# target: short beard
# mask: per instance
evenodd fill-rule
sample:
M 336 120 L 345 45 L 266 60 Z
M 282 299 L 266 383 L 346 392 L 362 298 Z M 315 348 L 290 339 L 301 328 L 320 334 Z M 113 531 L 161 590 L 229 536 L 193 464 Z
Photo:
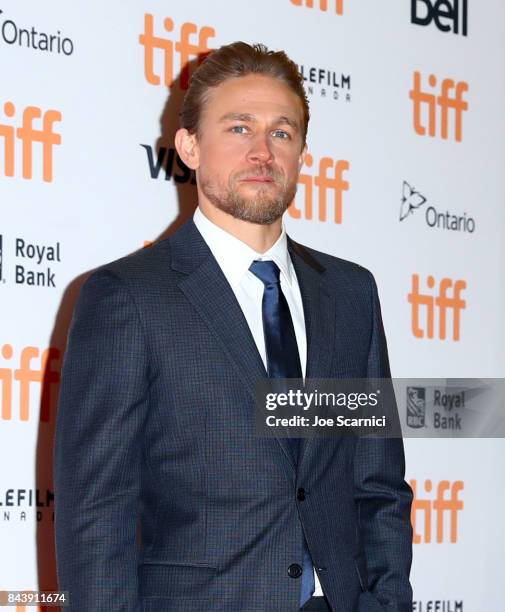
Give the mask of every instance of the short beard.
M 247 198 L 240 195 L 233 185 L 234 181 L 230 178 L 227 187 L 215 183 L 210 179 L 201 176 L 200 187 L 204 194 L 214 206 L 237 219 L 260 225 L 270 225 L 281 217 L 293 200 L 296 192 L 296 183 L 288 185 L 280 173 L 273 173 L 269 171 L 266 176 L 272 176 L 277 184 L 281 184 L 281 192 L 275 197 L 268 195 L 268 187 L 259 187 L 255 198 Z

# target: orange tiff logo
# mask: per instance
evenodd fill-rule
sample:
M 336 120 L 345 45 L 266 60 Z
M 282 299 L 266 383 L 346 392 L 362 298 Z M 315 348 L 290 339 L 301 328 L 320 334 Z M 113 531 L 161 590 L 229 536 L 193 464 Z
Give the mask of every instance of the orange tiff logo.
M 308 8 L 314 8 L 314 0 L 291 0 L 291 3 L 297 6 L 305 6 Z M 335 12 L 339 15 L 343 15 L 343 10 L 344 0 L 334 0 Z M 328 0 L 319 0 L 319 9 L 322 11 L 328 11 Z
M 452 338 L 455 342 L 460 340 L 461 310 L 466 309 L 466 301 L 461 298 L 461 293 L 468 286 L 464 280 L 457 280 L 453 282 L 451 278 L 442 278 L 435 293 L 421 293 L 419 286 L 419 274 L 412 274 L 412 290 L 408 295 L 408 302 L 412 305 L 411 326 L 413 335 L 417 338 L 434 339 L 435 317 L 435 310 L 438 314 L 438 337 L 441 341 L 446 339 L 447 311 L 452 311 Z M 436 284 L 434 277 L 429 275 L 426 282 L 428 289 L 433 290 Z M 425 310 L 425 325 L 421 327 L 420 316 L 420 310 Z M 451 295 L 447 294 L 451 289 Z
M 58 110 L 48 110 L 44 112 L 37 106 L 28 106 L 23 111 L 21 127 L 16 127 L 7 123 L 0 123 L 0 135 L 4 140 L 4 155 L 3 172 L 6 177 L 13 177 L 15 173 L 15 159 L 16 139 L 21 141 L 22 167 L 22 178 L 27 179 L 32 179 L 33 171 L 33 143 L 40 143 L 42 147 L 42 179 L 47 182 L 53 182 L 53 146 L 61 144 L 61 135 L 53 131 L 54 124 L 61 121 L 62 115 Z M 16 106 L 8 100 L 3 107 L 5 116 L 12 119 L 16 114 Z M 41 129 L 34 128 L 33 124 L 36 119 L 41 121 Z
M 21 350 L 18 367 L 0 364 L 1 406 L 1 420 L 11 420 L 13 416 L 13 388 L 16 383 L 19 390 L 19 411 L 18 416 L 20 421 L 28 421 L 31 413 L 32 383 L 41 386 L 40 413 L 40 421 L 48 422 L 56 401 L 56 391 L 60 381 L 60 371 L 59 362 L 61 354 L 59 349 L 51 347 L 41 351 L 36 347 L 28 346 Z M 1 355 L 4 361 L 10 362 L 14 356 L 14 350 L 11 344 L 4 344 L 1 349 Z M 34 359 L 37 364 L 32 368 Z
M 216 35 L 214 28 L 205 25 L 199 29 L 196 24 L 189 22 L 183 23 L 180 29 L 179 39 L 175 42 L 165 36 L 155 36 L 154 31 L 154 18 L 152 14 L 146 13 L 144 17 L 144 32 L 139 37 L 139 42 L 144 48 L 144 71 L 146 80 L 153 85 L 160 85 L 163 76 L 163 84 L 169 88 L 175 81 L 175 55 L 179 55 L 180 85 L 181 89 L 187 89 L 189 84 L 189 61 L 193 58 L 197 58 L 198 65 L 210 50 L 208 46 L 208 39 Z M 174 31 L 174 21 L 167 16 L 163 21 L 163 27 L 166 33 Z M 160 51 L 160 64 L 162 68 L 160 72 L 155 71 L 155 51 Z M 196 44 L 190 40 L 193 35 L 198 35 Z
M 421 73 L 415 70 L 413 87 L 408 96 L 413 102 L 413 123 L 415 132 L 425 137 L 427 129 L 429 137 L 435 137 L 439 130 L 440 137 L 445 140 L 449 138 L 450 116 L 453 116 L 454 138 L 456 142 L 462 142 L 462 132 L 463 112 L 468 109 L 468 102 L 462 98 L 469 88 L 467 83 L 463 81 L 457 82 L 448 78 L 442 80 L 439 95 L 425 91 L 421 85 Z M 428 84 L 433 90 L 437 85 L 437 77 L 431 73 L 428 78 Z
M 422 498 L 418 492 L 417 482 L 415 479 L 410 481 L 414 496 L 411 512 L 411 520 L 413 528 L 413 544 L 432 543 L 433 522 L 436 522 L 436 543 L 448 542 L 445 527 L 448 521 L 444 521 L 445 516 L 449 514 L 449 543 L 456 543 L 458 538 L 458 513 L 464 508 L 464 503 L 458 496 L 465 486 L 462 480 L 455 481 L 441 480 L 436 487 L 435 497 L 433 498 L 434 483 L 429 479 L 424 481 L 424 492 L 430 495 L 426 498 Z M 422 511 L 424 520 L 418 522 L 417 517 Z M 435 521 L 432 520 L 435 514 Z
M 288 208 L 289 215 L 295 219 L 303 218 L 309 220 L 313 219 L 313 207 L 314 193 L 317 188 L 317 217 L 319 221 L 326 222 L 328 215 L 328 202 L 333 209 L 333 221 L 338 224 L 342 223 L 343 192 L 349 190 L 349 182 L 344 179 L 344 174 L 349 168 L 349 162 L 345 160 L 335 160 L 330 157 L 323 157 L 319 160 L 317 176 L 303 172 L 299 174 L 298 184 L 304 187 L 304 196 L 302 208 L 298 208 L 296 198 Z M 306 168 L 311 169 L 314 164 L 313 156 L 308 152 L 303 160 Z M 333 197 L 328 199 L 328 191 L 333 192 Z

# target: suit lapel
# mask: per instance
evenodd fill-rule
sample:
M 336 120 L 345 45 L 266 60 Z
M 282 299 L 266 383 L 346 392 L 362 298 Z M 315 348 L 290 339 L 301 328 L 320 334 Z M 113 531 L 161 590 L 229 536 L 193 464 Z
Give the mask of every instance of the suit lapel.
M 311 387 L 310 379 L 331 378 L 331 364 L 334 351 L 336 320 L 335 322 L 335 298 L 325 285 L 325 268 L 302 246 L 289 239 L 288 246 L 299 284 L 302 298 L 305 321 L 307 344 L 306 385 L 307 392 Z M 303 461 L 308 461 L 317 449 L 317 440 L 314 442 L 314 429 L 309 429 L 309 437 L 303 440 L 300 451 L 299 467 Z
M 305 248 L 290 239 L 288 243 L 292 261 L 295 269 L 301 293 L 304 312 L 307 342 L 307 353 L 306 378 L 324 378 L 330 376 L 330 371 L 335 332 L 335 302 L 334 297 L 326 288 L 324 282 L 325 278 L 324 274 L 325 268 L 315 260 Z
M 214 257 L 209 257 L 206 262 L 180 283 L 180 287 L 210 329 L 236 369 L 249 391 L 254 395 L 255 380 L 268 376 L 244 315 L 229 284 Z
M 191 219 L 172 238 L 172 268 L 187 274 L 178 285 L 205 322 L 221 347 L 228 356 L 232 365 L 247 387 L 253 395 L 256 380 L 267 376 L 263 363 L 244 315 L 228 282 L 217 262 Z

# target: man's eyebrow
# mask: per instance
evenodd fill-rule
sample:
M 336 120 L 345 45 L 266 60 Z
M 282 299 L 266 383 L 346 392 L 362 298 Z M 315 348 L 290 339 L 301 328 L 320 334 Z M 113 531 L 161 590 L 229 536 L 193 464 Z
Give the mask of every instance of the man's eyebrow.
M 258 122 L 255 116 L 251 114 L 247 113 L 239 113 L 229 112 L 220 117 L 219 122 L 233 121 Z M 276 118 L 273 123 L 277 125 L 281 125 L 284 124 L 289 126 L 296 131 L 300 131 L 299 123 L 295 120 L 283 115 Z
M 219 120 L 219 122 L 230 121 L 244 121 L 255 122 L 256 120 L 254 116 L 250 114 L 246 113 L 238 113 L 230 112 L 223 115 Z
M 285 124 L 293 128 L 294 130 L 299 131 L 299 125 L 297 121 L 293 119 L 286 116 L 279 116 L 276 121 L 277 124 Z

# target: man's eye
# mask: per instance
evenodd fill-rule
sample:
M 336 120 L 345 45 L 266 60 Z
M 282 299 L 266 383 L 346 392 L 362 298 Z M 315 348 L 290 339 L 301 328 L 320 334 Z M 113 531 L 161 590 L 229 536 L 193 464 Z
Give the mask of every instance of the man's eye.
M 230 130 L 234 133 L 243 134 L 247 132 L 247 127 L 242 125 L 238 125 L 240 126 L 233 126 Z
M 290 138 L 290 134 L 287 132 L 283 130 L 275 130 L 273 133 L 275 137 L 277 137 L 283 139 L 288 139 Z

